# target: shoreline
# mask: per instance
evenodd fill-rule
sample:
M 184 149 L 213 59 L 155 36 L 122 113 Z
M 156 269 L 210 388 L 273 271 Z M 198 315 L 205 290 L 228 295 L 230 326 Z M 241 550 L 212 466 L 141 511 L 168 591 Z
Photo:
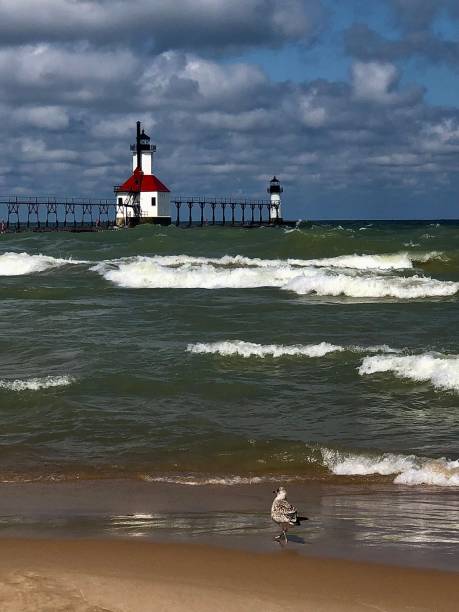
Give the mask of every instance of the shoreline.
M 41 539 L 59 540 L 82 539 L 113 541 L 138 541 L 189 545 L 194 543 L 253 553 L 274 553 L 280 548 L 273 540 L 278 531 L 269 516 L 273 488 L 280 483 L 224 486 L 220 485 L 189 486 L 166 483 L 118 480 L 114 481 L 86 481 L 55 483 L 0 483 L 0 538 L 32 540 Z M 288 485 L 289 500 L 310 519 L 290 532 L 287 550 L 302 557 L 322 557 L 399 566 L 458 571 L 457 544 L 459 540 L 459 499 L 453 490 L 415 489 L 398 485 L 334 485 L 313 482 Z
M 456 608 L 458 592 L 457 574 L 430 570 L 388 567 L 384 565 L 305 557 L 287 550 L 268 554 L 229 550 L 194 544 L 163 544 L 142 542 L 79 540 L 28 540 L 2 539 L 0 549 L 0 605 L 5 612 L 30 612 L 38 610 L 66 610 L 70 612 L 147 612 L 156 610 L 213 612 L 219 610 L 330 612 L 362 612 L 370 610 L 453 612 Z

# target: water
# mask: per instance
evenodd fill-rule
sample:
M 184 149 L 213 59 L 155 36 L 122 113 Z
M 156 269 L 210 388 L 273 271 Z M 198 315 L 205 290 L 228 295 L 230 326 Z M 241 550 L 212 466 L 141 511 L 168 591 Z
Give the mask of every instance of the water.
M 12 234 L 0 236 L 0 479 L 15 481 L 133 478 L 149 481 L 240 483 L 272 478 L 350 484 L 378 481 L 413 486 L 459 486 L 458 410 L 459 376 L 459 229 L 457 225 L 416 223 L 317 225 L 297 229 L 163 228 L 147 227 L 90 234 Z

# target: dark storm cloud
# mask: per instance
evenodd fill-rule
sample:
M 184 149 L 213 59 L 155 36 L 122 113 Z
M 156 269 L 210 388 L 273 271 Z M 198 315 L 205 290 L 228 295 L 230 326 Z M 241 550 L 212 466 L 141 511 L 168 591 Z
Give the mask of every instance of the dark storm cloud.
M 231 0 L 109 0 L 39 0 L 0 0 L 0 40 L 7 45 L 43 42 L 68 42 L 85 41 L 98 46 L 103 44 L 118 45 L 136 45 L 156 50 L 179 49 L 211 49 L 221 51 L 226 48 L 238 49 L 260 45 L 277 45 L 290 41 L 300 41 L 307 44 L 313 40 L 323 23 L 325 14 L 318 0 Z

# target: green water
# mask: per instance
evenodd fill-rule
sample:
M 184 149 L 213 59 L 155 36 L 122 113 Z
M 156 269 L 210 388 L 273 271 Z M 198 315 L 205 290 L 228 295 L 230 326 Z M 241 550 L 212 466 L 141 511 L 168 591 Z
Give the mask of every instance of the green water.
M 407 224 L 316 225 L 291 231 L 278 228 L 257 229 L 148 227 L 88 234 L 12 234 L 0 236 L 0 475 L 3 480 L 117 477 L 187 480 L 281 476 L 322 479 L 395 479 L 401 472 L 408 484 L 459 485 L 459 349 L 459 226 L 450 225 Z M 279 346 L 332 344 L 342 349 L 319 355 L 248 356 L 190 352 L 187 345 L 221 343 L 227 341 Z M 375 266 L 354 258 L 356 268 L 308 261 L 356 254 L 393 256 L 387 269 L 384 256 Z M 358 370 L 366 358 L 416 357 L 386 371 L 362 374 Z M 289 282 L 299 276 L 303 290 L 289 288 Z M 408 296 L 412 286 L 424 295 Z

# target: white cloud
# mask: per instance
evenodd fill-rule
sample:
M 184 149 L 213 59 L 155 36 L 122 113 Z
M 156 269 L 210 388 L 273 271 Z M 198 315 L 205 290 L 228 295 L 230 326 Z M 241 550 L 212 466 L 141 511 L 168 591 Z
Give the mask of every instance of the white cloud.
M 175 106 L 184 102 L 188 105 L 192 103 L 211 105 L 231 105 L 236 101 L 240 105 L 241 101 L 256 92 L 262 86 L 269 83 L 266 75 L 256 66 L 245 63 L 220 64 L 193 54 L 185 54 L 181 52 L 169 51 L 159 55 L 149 64 L 139 80 L 142 94 L 156 104 L 161 100 L 169 99 Z
M 49 147 L 45 141 L 40 139 L 32 139 L 24 138 L 19 141 L 20 150 L 22 158 L 27 161 L 50 162 L 62 163 L 71 162 L 78 159 L 79 155 L 77 151 L 65 149 Z
M 90 84 L 102 86 L 110 82 L 118 82 L 121 88 L 126 79 L 131 79 L 139 70 L 140 60 L 127 50 L 118 50 L 112 51 L 94 50 L 86 46 L 66 47 L 59 47 L 48 44 L 38 44 L 19 47 L 9 47 L 0 49 L 0 79 L 12 86 L 16 84 L 26 87 L 34 87 L 47 88 L 57 83 L 61 88 L 64 84 L 71 85 L 77 85 L 78 89 L 83 90 Z M 59 96 L 61 92 L 58 89 L 48 93 Z
M 314 94 L 310 94 L 301 97 L 299 102 L 300 118 L 305 125 L 309 127 L 318 128 L 324 125 L 327 120 L 327 113 L 325 108 L 317 104 Z
M 324 15 L 320 7 L 320 0 L 286 0 L 282 4 L 268 0 L 168 0 L 42 0 L 0 0 L 0 37 L 6 43 L 50 40 L 55 41 L 88 41 L 94 44 L 127 42 L 136 44 L 139 38 L 151 42 L 161 49 L 180 48 L 232 47 L 255 46 L 261 42 L 268 44 L 277 44 L 285 41 L 300 40 L 306 41 L 313 36 Z
M 399 78 L 399 73 L 396 67 L 392 64 L 388 63 L 370 62 L 366 63 L 362 62 L 355 62 L 352 67 L 352 81 L 354 94 L 357 99 L 381 103 L 386 103 L 394 101 L 398 95 L 391 90 L 397 85 Z
M 12 117 L 18 125 L 28 125 L 37 128 L 42 128 L 48 130 L 61 130 L 67 128 L 69 124 L 69 118 L 68 113 L 64 108 L 47 104 L 46 106 L 22 107 L 15 109 L 12 113 Z

